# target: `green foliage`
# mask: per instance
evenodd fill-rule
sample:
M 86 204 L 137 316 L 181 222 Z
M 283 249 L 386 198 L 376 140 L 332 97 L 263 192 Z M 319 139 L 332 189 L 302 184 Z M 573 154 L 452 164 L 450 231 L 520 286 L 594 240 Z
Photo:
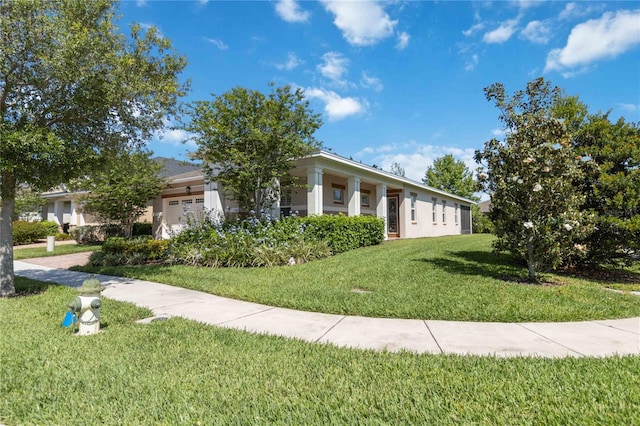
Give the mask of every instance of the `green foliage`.
M 220 221 L 208 215 L 201 218 L 187 217 L 187 227 L 171 239 L 170 261 L 178 263 L 216 267 L 229 267 L 272 266 L 303 263 L 331 255 L 329 247 L 326 242 L 307 237 L 301 218 L 291 217 L 275 220 L 268 216 L 252 217 L 242 220 Z
M 486 173 L 480 169 L 479 178 L 483 184 L 485 191 L 491 194 L 493 220 L 497 237 L 495 248 L 500 251 L 506 250 L 528 263 L 529 279 L 535 280 L 537 271 L 558 267 L 570 257 L 580 256 L 580 248 L 577 242 L 592 231 L 591 217 L 580 210 L 585 197 L 576 189 L 583 177 L 583 158 L 575 154 L 566 125 L 560 120 L 552 116 L 551 109 L 560 92 L 543 79 L 539 78 L 528 83 L 526 91 L 517 91 L 512 97 L 506 97 L 503 85 L 497 83 L 485 89 L 487 99 L 494 102 L 500 113 L 499 118 L 505 124 L 506 136 L 504 142 L 493 139 L 485 143 L 484 150 L 476 152 L 475 159 L 486 166 Z
M 19 186 L 16 191 L 15 208 L 13 219 L 16 220 L 32 220 L 41 217 L 42 208 L 46 205 L 46 201 L 35 191 L 28 187 L 24 186 Z
M 429 166 L 423 179 L 423 184 L 439 189 L 473 200 L 478 200 L 473 194 L 478 190 L 478 184 L 474 181 L 472 173 L 468 169 L 464 162 L 460 161 L 456 161 L 452 154 L 448 154 L 435 160 L 433 166 Z
M 52 221 L 40 221 L 42 222 L 38 222 L 46 229 L 47 234 L 45 235 L 50 236 L 57 235 L 59 230 L 59 226 L 56 222 Z
M 122 228 L 117 225 L 86 225 L 84 226 L 80 226 L 74 227 L 69 230 L 69 233 L 78 244 L 93 244 L 101 242 L 108 238 L 119 236 L 122 236 Z
M 89 264 L 93 266 L 105 266 L 134 265 L 152 262 L 164 261 L 168 255 L 169 241 L 163 240 L 155 240 L 148 236 L 128 238 L 118 237 L 107 238 L 99 251 L 92 253 L 89 260 Z
M 58 233 L 56 234 L 55 235 L 55 240 L 58 241 L 68 241 L 73 239 L 73 238 L 70 234 L 62 233 Z
M 480 211 L 479 207 L 476 205 L 472 205 L 472 230 L 473 234 L 490 233 L 495 233 L 495 228 L 489 214 L 486 214 Z
M 589 115 L 587 120 L 574 136 L 574 143 L 578 152 L 591 158 L 594 165 L 585 171 L 586 178 L 583 185 L 587 198 L 583 209 L 596 213 L 597 219 L 596 228 L 583 242 L 587 250 L 586 259 L 592 263 L 609 263 L 630 262 L 629 251 L 640 251 L 640 129 L 637 124 L 627 123 L 622 118 L 615 123 L 610 122 L 607 114 Z
M 133 224 L 132 232 L 132 236 L 142 236 L 146 235 L 151 236 L 152 234 L 152 224 L 148 222 L 137 222 Z
M 164 184 L 164 179 L 157 175 L 163 166 L 151 159 L 151 152 L 136 151 L 134 152 L 123 152 L 110 159 L 101 169 L 97 170 L 89 176 L 75 181 L 74 186 L 87 192 L 79 198 L 83 211 L 95 215 L 103 222 L 109 224 L 115 223 L 121 226 L 124 236 L 132 236 L 135 221 L 146 212 L 148 202 L 159 194 Z
M 312 216 L 301 218 L 305 234 L 318 241 L 326 241 L 332 252 L 336 254 L 363 247 L 379 244 L 384 240 L 384 220 L 373 216 L 347 216 L 340 214 L 338 215 L 326 215 Z
M 44 1 L 16 0 L 0 2 L 0 27 L 2 31 L 2 47 L 0 51 L 0 196 L 2 200 L 0 228 L 0 296 L 13 294 L 13 269 L 11 264 L 10 221 L 14 214 L 16 188 L 25 183 L 35 190 L 46 190 L 80 176 L 85 176 L 111 156 L 127 147 L 141 145 L 176 114 L 176 100 L 185 93 L 188 85 L 178 82 L 178 74 L 186 67 L 186 60 L 175 52 L 170 41 L 155 28 L 145 29 L 134 23 L 128 36 L 116 24 L 117 3 L 107 0 L 67 1 Z
M 40 222 L 15 221 L 13 224 L 13 240 L 15 245 L 20 245 L 33 243 L 48 236 L 48 228 Z
M 237 87 L 211 101 L 198 101 L 192 104 L 188 113 L 192 120 L 182 128 L 193 133 L 193 139 L 198 145 L 196 156 L 209 166 L 204 169 L 209 178 L 222 184 L 225 191 L 247 211 L 253 210 L 257 212 L 267 209 L 279 196 L 278 185 L 292 186 L 296 180 L 287 174 L 297 158 L 307 155 L 322 145 L 312 136 L 322 123 L 319 116 L 311 111 L 301 89 L 292 90 L 290 86 L 276 87 L 271 83 L 272 92 L 266 96 L 258 91 Z

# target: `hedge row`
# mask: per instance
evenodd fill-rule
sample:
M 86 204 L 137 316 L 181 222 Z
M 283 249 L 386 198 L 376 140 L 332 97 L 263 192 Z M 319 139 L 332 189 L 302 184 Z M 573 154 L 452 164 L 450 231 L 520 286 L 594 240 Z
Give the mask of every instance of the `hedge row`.
M 58 226 L 55 222 L 49 221 L 34 222 L 18 221 L 14 221 L 12 225 L 13 229 L 13 244 L 18 245 L 29 244 L 45 238 L 48 236 L 55 236 L 58 232 Z

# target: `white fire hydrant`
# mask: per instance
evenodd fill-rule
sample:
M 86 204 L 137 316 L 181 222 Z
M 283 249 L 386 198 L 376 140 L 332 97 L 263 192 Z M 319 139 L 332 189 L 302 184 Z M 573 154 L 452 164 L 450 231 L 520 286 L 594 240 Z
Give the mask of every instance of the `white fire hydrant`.
M 83 282 L 82 286 L 78 290 L 80 293 L 69 306 L 72 311 L 78 316 L 79 328 L 78 335 L 88 335 L 97 333 L 100 329 L 100 309 L 101 305 L 100 292 L 105 289 L 96 278 L 89 278 Z

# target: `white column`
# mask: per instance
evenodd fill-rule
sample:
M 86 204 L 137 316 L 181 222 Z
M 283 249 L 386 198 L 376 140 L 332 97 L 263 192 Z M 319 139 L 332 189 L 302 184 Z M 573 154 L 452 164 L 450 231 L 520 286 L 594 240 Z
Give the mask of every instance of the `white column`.
M 214 211 L 218 214 L 222 214 L 224 213 L 222 204 L 218 189 L 218 182 L 205 182 L 204 189 L 204 207 L 209 211 Z
M 77 206 L 76 202 L 72 199 L 71 204 L 71 205 L 70 225 L 80 225 L 78 218 L 79 215 L 77 211 Z
M 387 188 L 386 184 L 377 184 L 376 187 L 376 214 L 378 218 L 383 218 L 385 223 L 384 230 L 385 240 L 388 239 L 387 230 L 387 217 L 388 213 L 387 208 Z
M 62 226 L 63 222 L 64 208 L 64 201 L 56 201 L 54 205 L 56 206 L 54 207 L 55 213 L 55 219 L 54 219 L 58 224 L 58 225 Z
M 360 186 L 360 177 L 350 177 L 348 180 L 348 216 L 356 216 L 360 215 L 361 211 Z
M 322 168 L 314 167 L 307 168 L 307 184 L 308 188 L 307 199 L 308 216 L 315 215 L 321 215 L 323 212 L 323 186 L 322 182 L 323 178 L 323 172 Z

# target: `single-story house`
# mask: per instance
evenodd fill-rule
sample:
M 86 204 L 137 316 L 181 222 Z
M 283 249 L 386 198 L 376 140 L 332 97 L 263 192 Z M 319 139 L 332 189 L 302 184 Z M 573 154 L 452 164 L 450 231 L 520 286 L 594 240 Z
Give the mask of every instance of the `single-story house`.
M 308 156 L 298 159 L 290 174 L 299 177 L 300 188 L 282 188 L 280 200 L 268 212 L 275 217 L 295 213 L 301 216 L 326 214 L 363 215 L 374 215 L 385 219 L 387 238 L 412 238 L 464 234 L 471 233 L 471 200 L 430 187 L 404 177 L 348 159 L 327 151 L 319 151 Z M 185 213 L 204 209 L 220 211 L 230 218 L 241 213 L 236 202 L 225 197 L 223 188 L 215 181 L 208 181 L 200 169 L 196 168 L 167 176 L 167 185 L 150 205 L 154 236 L 158 238 L 168 238 L 184 225 Z M 53 217 L 61 219 L 60 223 L 82 224 L 89 223 L 75 207 L 72 200 L 68 203 L 61 198 L 53 203 Z

